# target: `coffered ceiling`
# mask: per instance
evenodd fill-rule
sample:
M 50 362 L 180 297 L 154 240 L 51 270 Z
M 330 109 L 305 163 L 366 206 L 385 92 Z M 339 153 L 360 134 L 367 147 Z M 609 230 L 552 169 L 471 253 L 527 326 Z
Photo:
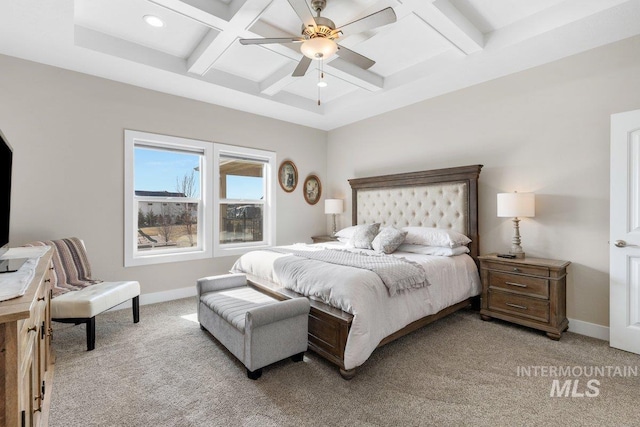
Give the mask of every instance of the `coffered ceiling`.
M 338 27 L 387 7 L 393 8 L 398 20 L 394 23 L 355 34 L 343 34 L 338 40 L 338 44 L 376 61 L 373 66 L 364 70 L 336 55 L 322 63 L 328 88 L 317 88 L 319 61 L 314 61 L 303 77 L 292 77 L 292 72 L 302 57 L 299 44 L 240 45 L 240 38 L 297 37 L 301 35 L 301 21 L 287 0 L 5 0 L 0 3 L 0 53 L 56 66 L 156 90 L 327 130 L 471 85 L 523 70 L 629 37 L 640 34 L 640 0 L 329 0 L 321 16 L 332 19 Z M 151 27 L 143 19 L 144 15 L 158 16 L 165 24 L 160 28 Z

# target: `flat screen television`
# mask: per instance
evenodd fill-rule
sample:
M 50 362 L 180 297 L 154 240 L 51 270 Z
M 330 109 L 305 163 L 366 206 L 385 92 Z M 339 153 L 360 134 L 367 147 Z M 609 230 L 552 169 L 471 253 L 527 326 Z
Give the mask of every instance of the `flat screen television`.
M 0 130 L 0 273 L 11 272 L 16 271 L 24 263 L 25 259 L 16 260 L 12 259 L 2 259 L 8 249 L 10 229 L 10 219 L 11 197 L 13 152 L 11 147 Z

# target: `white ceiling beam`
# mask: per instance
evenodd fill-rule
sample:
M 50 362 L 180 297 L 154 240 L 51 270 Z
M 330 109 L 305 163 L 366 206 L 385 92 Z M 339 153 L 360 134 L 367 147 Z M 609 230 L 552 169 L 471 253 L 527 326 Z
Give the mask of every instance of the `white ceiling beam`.
M 566 0 L 555 6 L 542 11 L 491 33 L 487 34 L 486 49 L 501 49 L 527 40 L 588 17 L 619 5 L 629 0 Z
M 172 55 L 162 52 L 100 32 L 75 24 L 74 27 L 74 42 L 75 46 L 82 47 L 149 66 L 180 74 L 184 74 L 186 70 L 185 61 Z
M 436 0 L 432 2 L 423 0 L 400 0 L 403 5 L 414 11 L 412 12 L 435 30 L 443 37 L 467 55 L 473 53 L 483 50 L 484 46 L 484 35 L 457 9 L 447 0 Z
M 259 17 L 273 0 L 246 0 L 225 26 L 224 31 L 219 34 L 212 40 L 204 40 L 194 52 L 187 60 L 188 67 L 188 71 L 193 74 L 204 75 L 221 55 L 238 39 L 240 34 L 246 31 Z

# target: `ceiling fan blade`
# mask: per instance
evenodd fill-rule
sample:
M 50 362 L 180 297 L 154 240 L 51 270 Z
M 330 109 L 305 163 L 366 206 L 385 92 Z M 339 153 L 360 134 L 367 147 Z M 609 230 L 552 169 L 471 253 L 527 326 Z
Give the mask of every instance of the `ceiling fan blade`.
M 335 30 L 334 33 L 339 32 L 351 34 L 355 34 L 381 26 L 396 22 L 397 19 L 394 10 L 390 7 L 386 8 L 367 16 L 347 24 Z
M 339 56 L 343 59 L 363 69 L 367 69 L 374 65 L 376 62 L 364 56 L 342 46 L 338 45 L 338 49 L 336 53 Z
M 303 56 L 293 73 L 292 76 L 296 77 L 300 77 L 304 76 L 312 61 L 312 59 L 305 56 Z
M 290 38 L 270 38 L 248 39 L 241 39 L 239 40 L 242 45 L 261 44 L 285 43 L 290 43 L 301 42 L 304 40 L 295 36 Z
M 312 13 L 306 0 L 287 0 L 295 12 L 304 24 L 306 28 L 310 26 L 316 27 L 316 23 Z

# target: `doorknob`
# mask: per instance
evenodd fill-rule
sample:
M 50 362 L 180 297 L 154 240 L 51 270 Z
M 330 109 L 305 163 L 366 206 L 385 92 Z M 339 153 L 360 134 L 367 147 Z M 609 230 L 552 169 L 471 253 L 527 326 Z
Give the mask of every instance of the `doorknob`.
M 623 240 L 616 240 L 614 243 L 615 246 L 619 248 L 630 247 L 638 247 L 638 245 L 635 245 L 627 244 L 627 242 Z

